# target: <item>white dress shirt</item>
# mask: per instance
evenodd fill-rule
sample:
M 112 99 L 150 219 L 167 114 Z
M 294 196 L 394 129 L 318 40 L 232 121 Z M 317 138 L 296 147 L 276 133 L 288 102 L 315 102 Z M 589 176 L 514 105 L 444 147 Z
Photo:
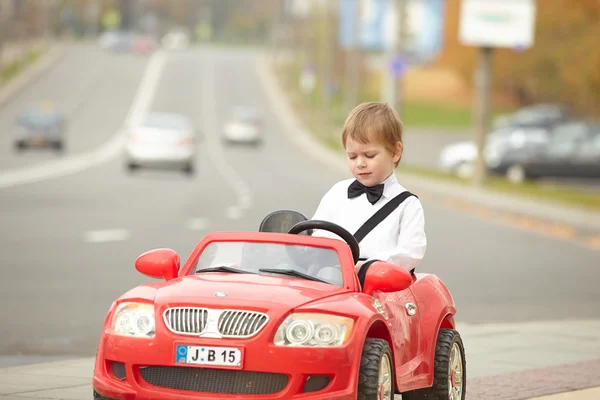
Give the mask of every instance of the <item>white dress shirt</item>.
M 366 236 L 360 243 L 360 257 L 369 260 L 375 259 L 392 263 L 399 265 L 408 270 L 415 268 L 424 256 L 427 243 L 424 227 L 425 223 L 422 204 L 417 197 L 410 196 Z M 388 202 L 406 189 L 398 183 L 393 173 L 384 182 L 383 196 L 373 206 L 368 200 L 366 194 L 350 199 L 348 197 L 348 187 L 355 179 L 349 179 L 338 182 L 324 195 L 312 219 L 329 221 L 341 226 L 353 234 L 378 210 Z M 315 230 L 313 236 L 326 237 L 340 239 L 337 235 L 323 230 Z

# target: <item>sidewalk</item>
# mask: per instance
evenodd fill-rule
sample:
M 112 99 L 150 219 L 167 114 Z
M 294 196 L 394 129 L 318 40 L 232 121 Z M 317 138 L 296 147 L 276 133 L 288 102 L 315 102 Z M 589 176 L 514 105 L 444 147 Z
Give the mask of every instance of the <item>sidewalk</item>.
M 597 388 L 593 388 L 563 393 L 555 395 L 545 396 L 535 398 L 530 400 L 595 400 L 600 399 L 600 387 L 595 387 Z
M 468 380 L 466 400 L 598 400 L 600 396 L 600 361 L 589 362 L 528 371 L 522 373 Z M 51 363 L 0 369 L 0 400 L 25 400 L 44 399 L 51 400 L 66 399 L 79 400 L 92 399 L 91 379 L 93 375 L 94 358 L 84 358 L 67 361 L 60 361 Z M 401 400 L 401 396 L 397 395 L 394 400 Z
M 428 194 L 439 199 L 458 199 L 476 206 L 484 206 L 507 212 L 557 224 L 565 224 L 590 233 L 589 239 L 593 244 L 597 239 L 600 249 L 600 212 L 586 210 L 571 206 L 564 206 L 516 195 L 506 194 L 473 187 L 466 185 L 455 184 L 406 173 L 400 166 L 398 174 L 406 185 L 416 192 Z M 285 133 L 289 135 L 290 140 L 300 147 L 310 156 L 334 169 L 346 172 L 347 168 L 345 159 L 343 155 L 328 148 L 316 140 L 298 118 L 284 92 L 277 82 L 266 54 L 259 58 L 257 69 L 258 74 L 273 107 L 276 111 L 281 121 L 286 128 Z

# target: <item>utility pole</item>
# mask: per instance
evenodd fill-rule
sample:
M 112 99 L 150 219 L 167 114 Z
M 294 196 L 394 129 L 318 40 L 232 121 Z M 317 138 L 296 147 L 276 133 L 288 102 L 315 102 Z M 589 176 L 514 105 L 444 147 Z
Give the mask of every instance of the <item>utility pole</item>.
M 282 21 L 283 17 L 283 0 L 277 0 L 273 9 L 271 29 L 271 36 L 270 40 L 271 48 L 271 56 L 273 61 L 276 61 L 278 52 L 281 46 Z
M 350 44 L 349 48 L 347 49 L 346 78 L 345 87 L 346 113 L 349 113 L 357 104 L 359 100 L 360 76 L 360 51 L 361 47 L 359 35 L 360 27 L 361 0 L 355 0 L 351 2 L 353 9 L 351 10 L 352 20 L 352 24 Z
M 475 125 L 474 133 L 477 150 L 477 158 L 474 175 L 472 181 L 475 186 L 481 186 L 485 184 L 487 173 L 487 166 L 484 153 L 490 110 L 491 76 L 492 53 L 494 48 L 514 48 L 526 49 L 533 46 L 535 31 L 536 0 L 514 0 L 509 2 L 504 0 L 461 0 L 460 22 L 459 29 L 459 40 L 462 45 L 477 47 L 479 55 L 479 64 L 474 76 L 477 93 L 474 101 Z M 506 18 L 506 14 L 519 15 L 521 18 Z
M 382 81 L 383 86 L 382 90 L 383 96 L 388 103 L 397 110 L 402 117 L 402 109 L 404 101 L 402 83 L 401 77 L 402 73 L 401 69 L 406 67 L 399 64 L 403 62 L 404 56 L 404 52 L 408 35 L 407 23 L 408 5 L 408 0 L 392 0 L 392 12 L 394 16 L 396 33 L 393 37 L 392 42 L 387 54 Z
M 321 99 L 320 122 L 320 128 L 326 138 L 331 134 L 330 130 L 331 122 L 331 86 L 333 73 L 332 37 L 330 28 L 331 24 L 330 17 L 331 13 L 330 10 L 332 2 L 320 2 L 319 6 L 320 10 L 320 26 L 318 40 L 320 46 L 321 70 Z
M 490 110 L 491 72 L 491 64 L 492 48 L 488 46 L 479 47 L 479 65 L 475 75 L 477 91 L 475 109 L 476 113 L 475 118 L 475 139 L 478 157 L 476 159 L 475 173 L 473 178 L 475 186 L 483 186 L 486 180 L 487 174 L 487 168 L 484 154 L 488 125 Z
M 8 17 L 7 2 L 0 2 L 0 68 L 1 70 L 4 64 L 3 58 L 3 54 L 5 39 L 6 34 L 8 30 L 6 26 L 8 22 Z M 2 79 L 0 76 L 0 84 L 2 83 Z

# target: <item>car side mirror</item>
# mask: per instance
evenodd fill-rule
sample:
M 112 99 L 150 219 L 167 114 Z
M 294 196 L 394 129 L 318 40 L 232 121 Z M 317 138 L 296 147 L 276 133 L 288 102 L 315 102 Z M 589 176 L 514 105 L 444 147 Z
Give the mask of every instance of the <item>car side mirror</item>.
M 365 294 L 372 295 L 376 292 L 395 292 L 407 289 L 411 284 L 413 279 L 409 271 L 395 264 L 379 261 L 369 266 L 365 276 L 363 291 Z
M 180 265 L 180 258 L 174 250 L 165 248 L 154 249 L 144 253 L 137 258 L 135 262 L 135 268 L 141 273 L 147 276 L 158 279 L 172 280 L 178 276 Z

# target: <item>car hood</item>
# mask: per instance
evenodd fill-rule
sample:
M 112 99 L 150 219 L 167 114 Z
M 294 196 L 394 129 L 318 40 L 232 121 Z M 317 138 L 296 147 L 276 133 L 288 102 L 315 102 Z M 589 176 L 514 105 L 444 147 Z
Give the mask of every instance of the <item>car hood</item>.
M 241 308 L 249 306 L 253 309 L 272 310 L 279 309 L 283 312 L 320 299 L 349 291 L 344 288 L 303 279 L 281 276 L 220 273 L 207 273 L 177 278 L 168 282 L 140 286 L 123 295 L 121 300 L 143 299 L 154 302 L 159 309 L 168 307 L 185 306 L 227 308 Z

